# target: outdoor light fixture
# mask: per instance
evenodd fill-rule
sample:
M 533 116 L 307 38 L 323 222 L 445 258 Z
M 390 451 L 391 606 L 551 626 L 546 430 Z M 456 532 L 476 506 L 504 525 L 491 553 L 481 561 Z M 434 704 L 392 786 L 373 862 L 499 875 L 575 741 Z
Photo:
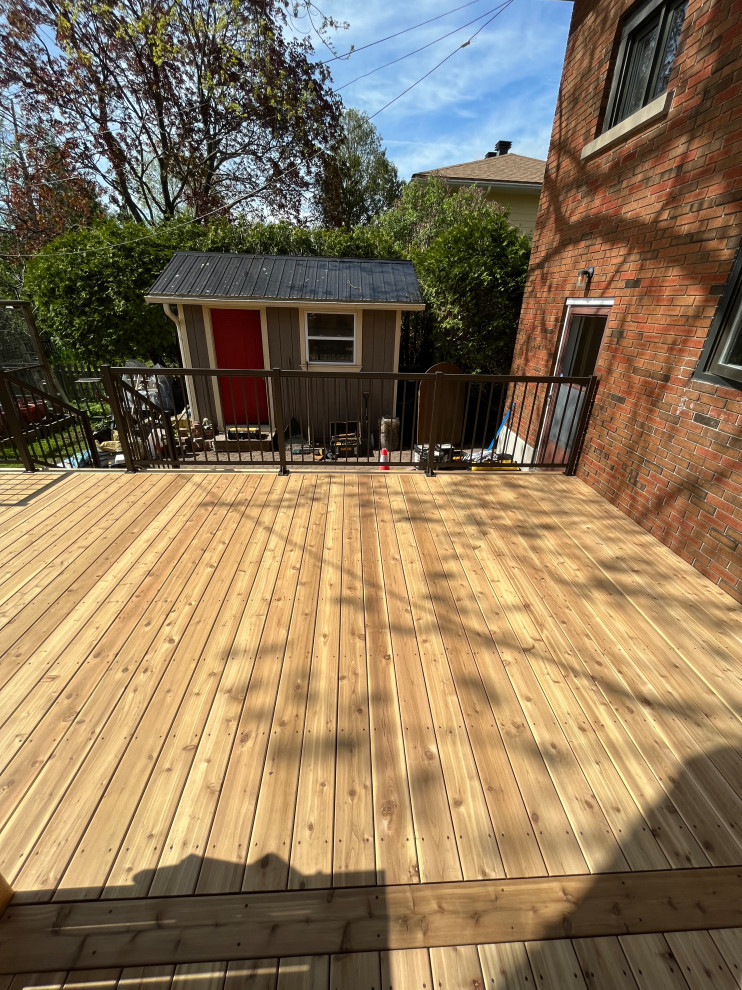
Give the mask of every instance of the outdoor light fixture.
M 590 267 L 583 268 L 578 271 L 577 282 L 578 287 L 585 283 L 589 287 L 595 271 L 593 266 L 588 266 Z

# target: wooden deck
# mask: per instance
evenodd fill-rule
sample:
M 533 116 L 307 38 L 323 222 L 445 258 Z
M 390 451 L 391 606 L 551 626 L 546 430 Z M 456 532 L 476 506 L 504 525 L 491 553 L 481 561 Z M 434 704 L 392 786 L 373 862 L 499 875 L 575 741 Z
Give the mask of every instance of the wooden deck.
M 58 477 L 0 473 L 0 871 L 16 890 L 0 928 L 0 990 L 30 986 L 333 988 L 621 988 L 649 990 L 742 987 L 742 609 L 577 479 L 545 474 L 461 475 L 215 474 L 172 472 L 133 475 L 78 472 Z

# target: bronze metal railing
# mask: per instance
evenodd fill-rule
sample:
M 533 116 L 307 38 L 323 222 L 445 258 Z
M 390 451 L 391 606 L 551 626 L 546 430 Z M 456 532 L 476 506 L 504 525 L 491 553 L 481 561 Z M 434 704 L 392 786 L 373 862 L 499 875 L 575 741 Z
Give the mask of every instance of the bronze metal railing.
M 281 474 L 298 467 L 360 467 L 379 465 L 381 450 L 387 449 L 390 469 L 417 467 L 432 475 L 435 470 L 472 468 L 478 470 L 560 469 L 574 475 L 599 381 L 594 377 L 548 377 L 232 369 L 140 369 L 104 367 L 101 372 L 126 466 L 130 471 L 141 468 L 275 466 Z
M 19 464 L 29 471 L 46 468 L 100 467 L 100 459 L 89 420 L 86 414 L 58 397 L 30 382 L 24 372 L 29 369 L 18 369 L 13 372 L 0 371 L 0 460 L 8 464 Z

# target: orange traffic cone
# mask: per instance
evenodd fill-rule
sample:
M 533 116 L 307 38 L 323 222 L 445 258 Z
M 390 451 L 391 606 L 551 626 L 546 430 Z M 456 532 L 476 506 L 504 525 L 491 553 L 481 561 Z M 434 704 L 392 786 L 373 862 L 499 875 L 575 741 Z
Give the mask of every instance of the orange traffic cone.
M 383 448 L 380 452 L 379 471 L 390 471 L 389 462 L 389 453 L 387 449 Z

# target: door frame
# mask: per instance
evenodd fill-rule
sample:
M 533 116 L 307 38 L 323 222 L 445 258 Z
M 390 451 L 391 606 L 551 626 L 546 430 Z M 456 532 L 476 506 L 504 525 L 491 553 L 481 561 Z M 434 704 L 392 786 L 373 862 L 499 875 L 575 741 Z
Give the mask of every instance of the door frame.
M 566 307 L 554 360 L 552 374 L 555 377 L 560 375 L 560 367 L 564 354 L 572 317 L 573 315 L 584 316 L 606 316 L 606 321 L 603 338 L 598 354 L 599 358 L 610 316 L 611 310 L 615 303 L 615 298 L 611 297 L 601 298 L 581 298 L 567 297 L 565 307 Z M 558 385 L 550 385 L 548 390 L 541 419 L 541 427 L 535 448 L 540 456 L 544 450 L 551 424 L 550 413 L 554 397 L 557 393 Z
M 259 311 L 264 363 L 264 370 L 270 370 L 270 356 L 268 350 L 268 337 L 266 307 L 262 306 L 251 305 L 246 300 L 232 306 L 217 305 L 213 306 L 202 305 L 202 312 L 210 367 L 216 371 L 220 370 L 216 358 L 215 344 L 211 314 L 211 308 Z M 218 376 L 211 376 L 211 385 L 218 421 L 217 425 L 222 432 L 225 428 L 225 424 L 221 404 Z M 269 416 L 272 416 L 272 408 L 271 383 L 266 379 L 269 408 Z

